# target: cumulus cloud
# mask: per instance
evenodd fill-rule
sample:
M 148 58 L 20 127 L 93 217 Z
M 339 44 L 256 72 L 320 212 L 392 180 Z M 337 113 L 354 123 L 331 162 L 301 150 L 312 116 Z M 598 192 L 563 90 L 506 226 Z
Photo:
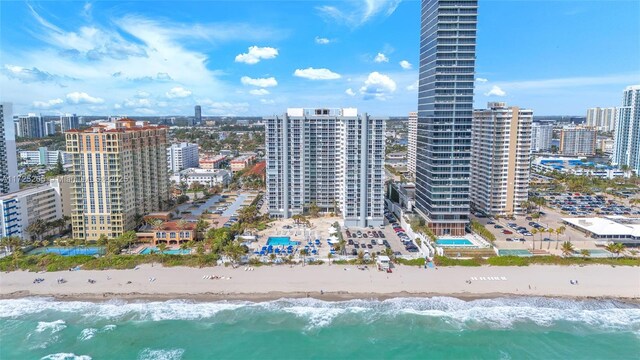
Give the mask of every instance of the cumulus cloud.
M 263 59 L 270 59 L 275 58 L 278 54 L 278 50 L 274 48 L 270 47 L 266 47 L 250 46 L 247 53 L 240 54 L 235 57 L 235 62 L 240 62 L 248 64 L 255 64 L 259 62 Z
M 414 91 L 418 89 L 419 83 L 419 82 L 417 79 L 415 82 L 411 84 L 406 87 L 406 90 L 410 91 Z
M 364 100 L 372 99 L 385 100 L 389 94 L 395 92 L 397 86 L 394 80 L 388 76 L 377 72 L 371 72 L 368 76 L 363 85 L 360 89 L 360 93 L 364 95 Z
M 241 83 L 244 85 L 248 85 L 265 88 L 266 87 L 274 87 L 278 85 L 278 83 L 275 77 L 263 78 L 251 78 L 247 76 L 243 76 L 242 78 L 241 76 Z
M 66 95 L 66 99 L 68 103 L 73 104 L 100 104 L 104 102 L 103 98 L 94 97 L 84 92 L 71 92 Z
M 249 91 L 250 94 L 258 96 L 262 96 L 270 94 L 270 93 L 268 90 L 264 89 L 254 89 Z
M 328 38 L 316 37 L 315 38 L 316 45 L 317 44 L 325 45 L 330 43 L 331 42 Z
M 46 101 L 34 101 L 32 104 L 33 107 L 37 109 L 48 109 L 59 108 L 64 102 L 62 99 L 58 98 Z
M 410 63 L 406 60 L 403 60 L 399 62 L 400 65 L 403 69 L 408 70 L 412 68 L 412 64 Z
M 389 60 L 387 56 L 383 53 L 379 53 L 375 56 L 374 61 L 374 62 L 379 63 L 385 62 L 389 62 Z
M 151 100 L 150 100 L 146 98 L 137 98 L 133 99 L 127 99 L 123 102 L 122 106 L 128 108 L 135 108 L 133 109 L 142 108 L 148 108 L 152 107 L 152 105 Z
M 479 82 L 483 83 L 488 82 L 488 79 L 484 78 L 476 78 L 476 81 Z
M 184 98 L 189 96 L 193 93 L 191 91 L 182 87 L 178 86 L 173 88 L 167 92 L 165 93 L 166 97 L 171 98 Z
M 351 88 L 347 88 L 349 89 L 345 90 L 345 93 L 350 96 L 355 96 L 356 94 Z
M 33 82 L 54 82 L 63 78 L 49 73 L 41 70 L 35 67 L 29 68 L 13 65 L 5 64 L 2 72 L 11 78 L 19 80 L 26 83 Z
M 501 97 L 506 96 L 506 92 L 496 85 L 494 85 L 486 94 L 485 92 L 485 96 L 496 96 Z
M 321 68 L 317 69 L 310 67 L 306 69 L 296 69 L 293 75 L 295 76 L 312 80 L 332 80 L 341 78 L 341 75 L 330 70 L 325 68 Z

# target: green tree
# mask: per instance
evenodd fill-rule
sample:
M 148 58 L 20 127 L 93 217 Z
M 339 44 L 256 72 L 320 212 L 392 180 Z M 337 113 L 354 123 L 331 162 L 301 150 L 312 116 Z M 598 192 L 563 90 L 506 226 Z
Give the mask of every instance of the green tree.
M 316 203 L 317 202 L 312 202 L 309 206 L 308 210 L 311 217 L 316 218 L 319 216 L 320 209 Z
M 580 254 L 584 257 L 582 258 L 586 260 L 590 255 L 590 254 L 589 250 L 585 249 L 582 249 L 580 252 Z
M 45 220 L 39 218 L 27 226 L 26 230 L 31 236 L 35 236 L 37 240 L 42 240 L 42 235 L 48 231 L 49 226 Z
M 561 226 L 555 230 L 556 236 L 556 249 L 558 249 L 559 237 L 561 235 L 565 233 L 566 227 L 565 226 Z
M 157 246 L 158 250 L 160 251 L 161 259 L 161 263 L 163 264 L 164 262 L 165 252 L 167 249 L 167 244 L 165 243 L 159 243 Z
M 572 254 L 575 250 L 574 246 L 573 245 L 570 241 L 566 241 L 562 243 L 561 249 L 563 256 L 568 256 Z

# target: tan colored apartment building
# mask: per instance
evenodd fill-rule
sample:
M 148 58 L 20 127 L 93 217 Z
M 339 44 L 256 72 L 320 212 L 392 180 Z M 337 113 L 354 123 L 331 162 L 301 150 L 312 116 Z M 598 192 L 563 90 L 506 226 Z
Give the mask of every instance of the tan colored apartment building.
M 100 124 L 87 129 L 79 130 L 72 129 L 65 134 L 66 138 L 67 152 L 72 156 L 74 181 L 71 187 L 72 219 L 73 237 L 82 239 L 97 240 L 103 233 L 110 239 L 120 236 L 124 232 L 134 228 L 136 216 L 140 216 L 167 208 L 169 197 L 169 183 L 166 152 L 167 144 L 167 128 L 129 119 L 123 119 L 112 123 Z
M 523 214 L 521 204 L 528 199 L 530 169 L 531 127 L 533 116 L 532 110 L 521 109 L 517 107 L 508 107 L 502 102 L 490 102 L 487 109 L 473 111 L 472 140 L 471 180 L 471 188 L 470 197 L 472 208 L 487 215 L 504 215 Z

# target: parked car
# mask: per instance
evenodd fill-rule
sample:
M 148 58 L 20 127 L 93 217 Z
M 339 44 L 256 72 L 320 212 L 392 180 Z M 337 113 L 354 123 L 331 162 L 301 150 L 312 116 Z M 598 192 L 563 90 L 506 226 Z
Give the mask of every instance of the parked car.
M 357 250 L 355 248 L 353 249 L 352 249 L 351 253 L 353 256 L 357 256 L 358 254 Z
M 513 234 L 513 232 L 508 230 L 503 230 L 503 234 L 509 235 Z
M 503 229 L 503 226 L 499 225 L 495 224 L 497 225 L 494 225 L 494 228 L 497 229 Z

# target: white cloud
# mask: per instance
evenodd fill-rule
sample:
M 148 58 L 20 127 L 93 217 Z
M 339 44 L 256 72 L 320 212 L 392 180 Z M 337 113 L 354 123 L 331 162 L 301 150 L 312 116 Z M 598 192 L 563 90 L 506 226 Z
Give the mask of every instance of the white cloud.
M 198 102 L 203 106 L 203 113 L 208 114 L 215 115 L 219 115 L 232 116 L 248 112 L 249 108 L 249 104 L 245 102 L 214 102 L 209 99 L 205 99 Z
M 264 89 L 254 89 L 249 91 L 250 94 L 258 96 L 262 96 L 270 94 L 270 93 L 268 90 Z
M 412 64 L 410 63 L 406 60 L 403 60 L 399 62 L 399 63 L 402 68 L 406 70 L 412 69 Z
M 325 45 L 330 43 L 331 42 L 328 38 L 316 37 L 315 38 L 315 43 L 318 44 Z
M 84 92 L 71 92 L 66 95 L 67 102 L 71 104 L 100 104 L 104 102 L 103 98 L 93 97 L 88 94 Z
M 275 103 L 275 101 L 271 99 L 260 99 L 260 102 L 263 104 L 270 105 Z
M 484 83 L 488 82 L 488 79 L 484 78 L 476 78 L 476 82 Z
M 243 76 L 241 79 L 241 83 L 244 85 L 248 85 L 265 88 L 266 87 L 274 87 L 278 85 L 278 83 L 275 77 L 263 78 L 251 78 L 247 76 Z
M 240 54 L 235 57 L 235 62 L 242 62 L 248 64 L 255 64 L 259 62 L 263 59 L 271 59 L 275 58 L 278 54 L 278 50 L 274 48 L 270 47 L 266 47 L 250 46 L 247 53 Z
M 173 88 L 164 94 L 169 98 L 184 98 L 189 96 L 193 93 L 189 90 L 179 86 Z
M 379 53 L 375 56 L 374 61 L 374 62 L 379 63 L 385 62 L 389 62 L 389 60 L 387 56 L 383 53 Z
M 64 102 L 62 99 L 58 98 L 46 101 L 34 101 L 32 104 L 33 107 L 39 109 L 48 109 L 59 108 Z
M 341 9 L 334 6 L 325 5 L 316 8 L 323 17 L 330 20 L 345 24 L 352 27 L 356 27 L 362 25 L 368 21 L 379 15 L 386 17 L 391 15 L 395 11 L 401 0 L 365 0 L 356 2 L 345 2 L 346 9 Z
M 395 91 L 397 87 L 395 81 L 388 76 L 377 72 L 371 72 L 368 76 L 363 85 L 360 89 L 360 93 L 364 95 L 364 100 L 373 99 L 385 100 L 387 96 Z
M 419 85 L 419 81 L 417 79 L 415 82 L 411 84 L 406 87 L 406 90 L 411 91 L 416 91 L 418 89 Z
M 485 96 L 497 96 L 502 97 L 506 95 L 506 92 L 496 85 L 494 85 L 486 94 L 485 92 Z
M 148 108 L 152 107 L 152 103 L 151 100 L 144 98 L 137 98 L 133 99 L 127 99 L 123 102 L 122 106 L 128 108 Z
M 306 69 L 296 69 L 293 75 L 298 77 L 305 78 L 312 80 L 332 80 L 341 78 L 341 75 L 330 70 L 325 68 L 321 68 L 317 69 L 310 67 Z
M 356 94 L 351 88 L 347 88 L 349 89 L 345 90 L 345 93 L 350 96 L 355 96 Z
M 135 97 L 140 98 L 147 98 L 152 95 L 151 94 L 145 91 L 138 91 L 135 96 Z
M 92 19 L 92 3 L 88 2 L 86 2 L 83 7 L 81 14 L 82 17 L 89 21 Z
M 9 77 L 25 82 L 55 82 L 63 78 L 62 77 L 48 73 L 37 68 L 33 66 L 31 69 L 15 65 L 5 64 L 2 72 Z

